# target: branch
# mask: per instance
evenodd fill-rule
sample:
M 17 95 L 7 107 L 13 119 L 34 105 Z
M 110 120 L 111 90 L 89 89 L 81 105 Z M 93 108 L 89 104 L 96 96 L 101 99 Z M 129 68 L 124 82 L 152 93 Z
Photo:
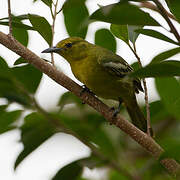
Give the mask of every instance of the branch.
M 140 7 L 143 8 L 148 8 L 149 9 L 160 13 L 159 9 L 157 8 L 158 7 L 153 4 L 149 2 L 145 1 L 144 2 L 140 2 Z M 165 10 L 167 15 L 169 15 L 167 16 L 174 20 L 177 21 L 177 20 L 172 14 Z
M 9 23 L 9 35 L 12 36 L 12 20 L 11 9 L 11 5 L 10 0 L 8 0 L 8 9 Z
M 171 30 L 171 31 L 174 35 L 180 44 L 180 36 L 178 32 L 173 24 L 169 18 L 167 12 L 160 2 L 157 0 L 153 0 L 153 1 L 157 6 L 158 10 L 159 8 L 160 13 L 164 18 L 168 24 Z
M 80 86 L 71 79 L 61 72 L 59 71 L 54 67 L 50 65 L 35 54 L 21 44 L 16 40 L 11 38 L 7 35 L 1 32 L 0 33 L 0 43 L 17 54 L 25 59 L 31 64 L 41 71 L 47 75 L 59 84 L 67 89 L 73 93 L 77 96 L 84 102 L 92 107 L 101 114 L 110 122 L 117 126 L 118 127 L 132 138 L 143 147 L 154 157 L 159 160 L 160 156 L 164 153 L 164 151 L 153 139 L 143 132 L 137 128 L 131 123 L 126 120 L 122 117 L 120 115 L 115 118 L 113 118 L 113 110 L 112 110 L 98 99 L 92 95 L 86 92 L 85 91 L 82 95 L 82 87 Z M 180 169 L 180 165 L 173 159 L 167 158 L 165 158 L 159 162 L 172 174 L 177 174 Z
M 150 109 L 148 99 L 148 93 L 147 86 L 145 78 L 142 79 L 144 88 L 145 96 L 144 95 L 146 107 L 147 119 L 147 133 L 149 136 L 153 136 L 152 127 L 151 129 L 150 114 Z M 129 43 L 128 46 L 129 46 L 131 50 L 134 54 L 137 59 L 140 66 L 141 68 L 142 66 L 141 60 L 136 51 L 136 48 L 135 43 L 133 43 L 134 49 L 133 49 Z

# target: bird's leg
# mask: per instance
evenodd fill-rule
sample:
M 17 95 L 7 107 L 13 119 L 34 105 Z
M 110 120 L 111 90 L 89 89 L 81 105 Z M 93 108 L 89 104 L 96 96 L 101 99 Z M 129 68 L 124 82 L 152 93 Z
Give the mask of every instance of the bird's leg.
M 81 92 L 80 91 L 80 96 L 85 92 L 87 92 L 92 95 L 95 96 L 95 95 L 86 85 L 82 85 L 82 89 L 83 88 Z M 82 104 L 85 104 L 83 101 Z
M 46 59 L 42 58 L 43 61 L 44 59 L 44 61 L 49 63 L 52 64 L 52 62 Z

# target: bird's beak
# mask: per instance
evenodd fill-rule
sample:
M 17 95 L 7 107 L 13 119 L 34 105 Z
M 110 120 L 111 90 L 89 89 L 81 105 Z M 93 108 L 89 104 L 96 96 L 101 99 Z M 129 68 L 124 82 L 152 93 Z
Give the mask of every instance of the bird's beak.
M 63 49 L 62 48 L 52 47 L 47 49 L 46 48 L 43 52 L 42 50 L 42 53 L 48 53 L 59 52 Z

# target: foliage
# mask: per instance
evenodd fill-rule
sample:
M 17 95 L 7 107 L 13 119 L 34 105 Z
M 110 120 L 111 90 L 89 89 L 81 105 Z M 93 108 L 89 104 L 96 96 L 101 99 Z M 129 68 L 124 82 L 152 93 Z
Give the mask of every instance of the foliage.
M 46 112 L 37 105 L 34 96 L 42 79 L 42 73 L 27 63 L 25 59 L 19 58 L 15 61 L 13 67 L 9 67 L 4 59 L 0 56 L 0 98 L 6 98 L 7 104 L 0 106 L 0 132 L 1 134 L 16 128 L 21 131 L 21 142 L 24 146 L 24 148 L 17 158 L 15 164 L 15 168 L 31 153 L 55 133 L 60 132 L 65 132 L 70 133 L 81 140 L 86 145 L 91 148 L 92 154 L 87 158 L 78 160 L 68 164 L 59 170 L 52 179 L 64 179 L 83 180 L 82 173 L 84 167 L 93 168 L 108 168 L 107 173 L 107 178 L 111 180 L 115 180 L 119 179 L 126 180 L 132 179 L 137 175 L 145 180 L 153 179 L 158 180 L 165 179 L 169 180 L 173 178 L 164 173 L 161 166 L 157 163 L 140 147 L 129 139 L 130 138 L 115 127 L 110 126 L 101 115 L 91 109 L 86 105 L 82 104 L 79 98 L 69 92 L 64 93 L 60 98 L 58 105 L 60 111 L 54 112 Z M 116 43 L 118 39 L 125 42 L 131 49 L 135 48 L 136 41 L 140 34 L 159 39 L 174 45 L 174 48 L 160 53 L 151 59 L 151 63 L 141 69 L 136 62 L 133 66 L 135 70 L 130 76 L 141 77 L 139 78 L 152 77 L 155 79 L 155 85 L 160 98 L 155 100 L 150 105 L 151 116 L 152 124 L 156 132 L 156 139 L 167 151 L 165 155 L 170 157 L 174 157 L 177 161 L 180 161 L 179 151 L 180 145 L 178 137 L 180 136 L 179 130 L 180 126 L 179 122 L 180 118 L 180 63 L 179 59 L 168 60 L 171 57 L 180 53 L 179 41 L 170 38 L 166 35 L 150 28 L 147 26 L 156 26 L 163 28 L 155 19 L 145 12 L 137 5 L 132 5 L 128 0 L 124 0 L 118 3 L 101 6 L 93 14 L 89 15 L 85 0 L 67 0 L 63 6 L 63 14 L 65 26 L 69 36 L 78 36 L 85 38 L 87 33 L 88 27 L 93 21 L 102 21 L 110 24 L 110 29 L 98 29 L 94 34 L 94 43 L 116 52 Z M 12 16 L 13 36 L 26 47 L 29 40 L 28 30 L 37 31 L 48 44 L 50 47 L 53 38 L 53 34 L 51 26 L 52 22 L 49 22 L 43 17 L 38 14 L 25 14 L 17 16 Z M 180 21 L 180 9 L 179 0 L 165 0 L 172 14 Z M 9 111 L 8 106 L 12 103 L 16 103 L 22 106 L 22 110 Z M 21 127 L 17 125 L 22 113 L 28 110 L 35 111 L 25 116 Z M 51 10 L 54 5 L 52 0 L 41 0 L 44 6 L 47 6 Z M 0 20 L 0 25 L 4 25 L 8 26 L 8 18 L 5 17 Z M 24 24 L 21 20 L 29 20 L 31 25 Z M 170 31 L 169 36 L 174 32 Z M 120 112 L 124 113 L 123 108 Z M 73 106 L 65 106 L 69 104 Z M 34 3 L 38 0 L 33 0 Z M 123 171 L 118 170 L 123 169 Z

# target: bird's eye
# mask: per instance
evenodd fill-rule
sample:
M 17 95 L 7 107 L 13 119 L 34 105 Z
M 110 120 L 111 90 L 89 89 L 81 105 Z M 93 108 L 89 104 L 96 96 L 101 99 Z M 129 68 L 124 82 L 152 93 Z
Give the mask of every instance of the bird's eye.
M 67 43 L 65 46 L 68 48 L 72 47 L 72 43 Z

